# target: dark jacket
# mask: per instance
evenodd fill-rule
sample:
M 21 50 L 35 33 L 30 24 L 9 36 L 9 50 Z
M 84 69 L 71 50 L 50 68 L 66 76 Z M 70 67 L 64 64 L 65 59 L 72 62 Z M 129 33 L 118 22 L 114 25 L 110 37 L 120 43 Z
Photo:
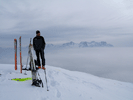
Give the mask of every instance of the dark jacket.
M 46 43 L 45 42 L 44 38 L 41 36 L 36 36 L 35 38 L 34 36 L 33 43 L 34 50 L 44 50 L 45 48 Z

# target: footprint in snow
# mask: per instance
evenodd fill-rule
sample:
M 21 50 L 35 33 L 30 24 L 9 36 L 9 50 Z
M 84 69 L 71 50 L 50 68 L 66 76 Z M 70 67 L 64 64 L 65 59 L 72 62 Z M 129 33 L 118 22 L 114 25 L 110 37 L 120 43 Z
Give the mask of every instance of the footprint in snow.
M 61 93 L 57 90 L 56 93 L 56 95 L 59 99 L 61 97 Z

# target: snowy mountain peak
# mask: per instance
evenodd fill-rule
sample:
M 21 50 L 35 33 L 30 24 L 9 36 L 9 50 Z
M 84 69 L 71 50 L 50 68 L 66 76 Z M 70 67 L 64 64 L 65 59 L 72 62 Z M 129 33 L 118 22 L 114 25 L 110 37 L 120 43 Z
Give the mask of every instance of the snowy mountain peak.
M 113 45 L 109 44 L 108 45 L 105 41 L 97 42 L 93 41 L 89 42 L 84 41 L 79 43 L 79 47 L 113 47 Z
M 88 47 L 88 42 L 84 41 L 86 42 L 81 42 L 79 43 L 79 47 Z
M 71 41 L 71 42 L 66 43 L 62 44 L 63 47 L 70 46 L 74 46 L 75 44 L 75 43 Z

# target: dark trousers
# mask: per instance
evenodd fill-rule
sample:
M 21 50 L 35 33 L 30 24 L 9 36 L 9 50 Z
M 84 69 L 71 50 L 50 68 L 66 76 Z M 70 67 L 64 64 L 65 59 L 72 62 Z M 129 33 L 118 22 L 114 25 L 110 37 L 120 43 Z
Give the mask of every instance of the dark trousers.
M 36 50 L 37 61 L 37 65 L 40 66 L 41 66 L 40 61 L 40 55 L 42 60 L 42 65 L 45 66 L 45 61 L 44 54 L 44 50 Z

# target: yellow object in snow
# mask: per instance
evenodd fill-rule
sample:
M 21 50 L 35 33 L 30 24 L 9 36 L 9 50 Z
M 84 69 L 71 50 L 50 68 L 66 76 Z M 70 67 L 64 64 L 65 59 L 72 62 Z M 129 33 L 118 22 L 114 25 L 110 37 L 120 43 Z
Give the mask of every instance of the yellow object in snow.
M 22 81 L 20 82 L 24 81 L 31 80 L 33 79 L 29 77 L 27 78 L 15 78 L 10 80 L 18 81 Z

